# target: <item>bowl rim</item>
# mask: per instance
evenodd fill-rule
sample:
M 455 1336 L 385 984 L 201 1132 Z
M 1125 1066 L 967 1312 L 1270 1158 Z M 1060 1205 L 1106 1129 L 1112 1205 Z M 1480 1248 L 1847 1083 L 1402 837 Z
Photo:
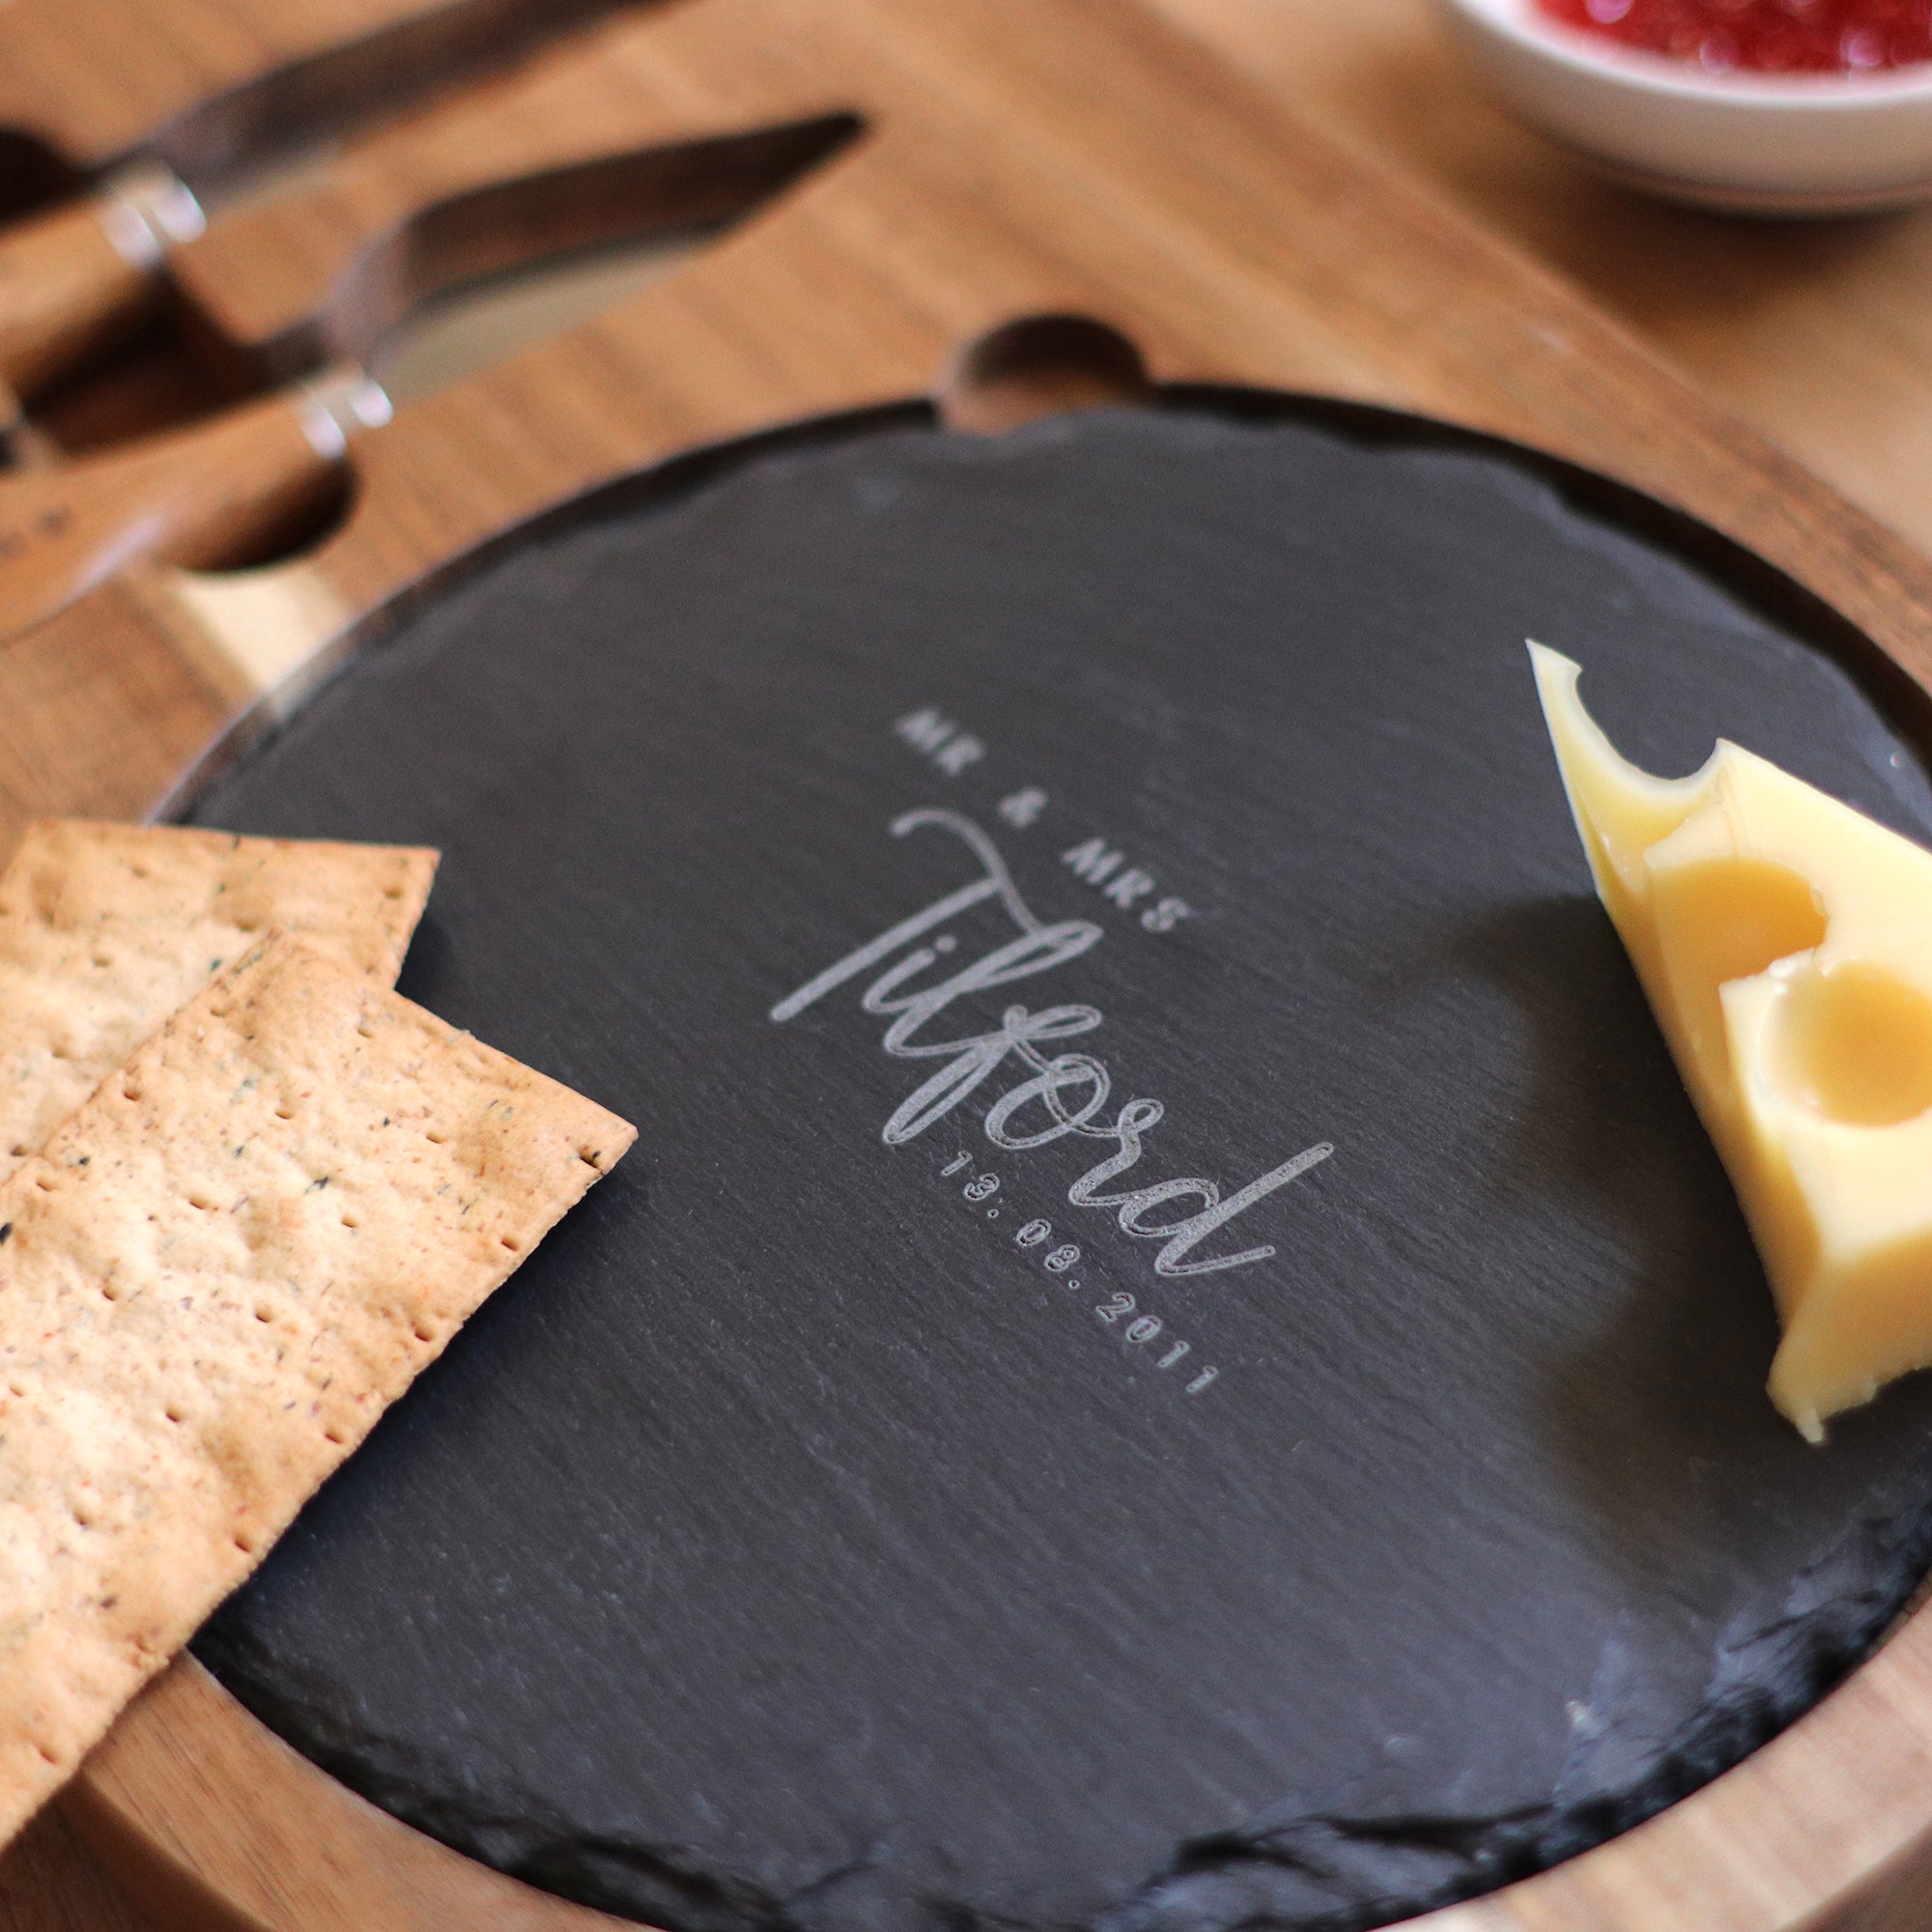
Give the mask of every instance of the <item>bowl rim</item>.
M 1783 110 L 1825 110 L 1847 114 L 1932 98 L 1932 61 L 1862 74 L 1815 73 L 1772 75 L 1745 69 L 1714 73 L 1674 58 L 1622 45 L 1545 15 L 1532 0 L 1444 0 L 1444 4 L 1479 26 L 1576 74 L 1609 80 L 1657 97 Z

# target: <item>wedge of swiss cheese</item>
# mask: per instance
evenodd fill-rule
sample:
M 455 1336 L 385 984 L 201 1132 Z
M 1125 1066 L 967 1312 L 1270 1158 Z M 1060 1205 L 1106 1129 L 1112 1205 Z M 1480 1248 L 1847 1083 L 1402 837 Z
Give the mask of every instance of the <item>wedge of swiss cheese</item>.
M 1534 643 L 1530 647 L 1547 723 L 1597 890 L 1626 947 L 1694 1101 L 1731 1177 L 1770 1279 L 1784 1330 L 1769 1378 L 1772 1401 L 1810 1440 L 1822 1440 L 1826 1418 L 1869 1400 L 1887 1380 L 1932 1363 L 1932 854 L 1733 743 L 1720 740 L 1704 767 L 1687 779 L 1659 780 L 1625 761 L 1581 706 L 1576 663 Z

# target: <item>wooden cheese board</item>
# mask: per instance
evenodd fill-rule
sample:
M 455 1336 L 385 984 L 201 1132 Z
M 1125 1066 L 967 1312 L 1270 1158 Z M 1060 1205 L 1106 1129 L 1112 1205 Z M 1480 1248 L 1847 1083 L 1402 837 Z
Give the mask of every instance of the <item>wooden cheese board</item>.
M 1277 114 L 1187 43 L 1133 9 L 1066 0 L 1014 14 L 986 0 L 941 0 L 913 14 L 871 0 L 803 10 L 780 0 L 696 0 L 656 23 L 639 68 L 669 107 L 749 129 L 855 115 L 864 135 L 738 233 L 599 324 L 408 410 L 357 447 L 355 496 L 339 529 L 308 555 L 227 577 L 140 568 L 0 647 L 0 838 L 39 811 L 138 815 L 165 810 L 244 754 L 346 662 L 457 587 L 521 526 L 632 473 L 794 424 L 914 417 L 928 398 L 957 427 L 995 430 L 1047 406 L 1157 393 L 1199 403 L 1263 391 L 1366 438 L 1384 410 L 1548 452 L 1567 500 L 1598 503 L 1629 532 L 1655 529 L 1842 664 L 1909 747 L 1922 747 L 1932 570 L 1712 406 L 1574 297 L 1452 215 Z M 1917 1617 L 1814 1710 L 1726 1774 L 1619 1837 L 1442 1915 L 1444 1927 L 1904 1925 L 1932 1879 L 1932 1631 Z M 132 1709 L 63 1802 L 67 1814 L 152 1909 L 176 1922 L 294 1927 L 612 1923 L 463 1858 L 366 1805 L 275 1739 L 195 1664 L 184 1662 Z

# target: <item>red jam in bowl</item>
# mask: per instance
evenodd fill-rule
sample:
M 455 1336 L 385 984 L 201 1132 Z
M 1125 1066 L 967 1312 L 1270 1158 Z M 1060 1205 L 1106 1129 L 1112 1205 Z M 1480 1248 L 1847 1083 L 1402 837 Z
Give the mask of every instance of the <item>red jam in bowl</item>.
M 1534 0 L 1544 14 L 1630 47 L 1699 65 L 1708 71 L 1860 73 L 1932 62 L 1932 0 Z

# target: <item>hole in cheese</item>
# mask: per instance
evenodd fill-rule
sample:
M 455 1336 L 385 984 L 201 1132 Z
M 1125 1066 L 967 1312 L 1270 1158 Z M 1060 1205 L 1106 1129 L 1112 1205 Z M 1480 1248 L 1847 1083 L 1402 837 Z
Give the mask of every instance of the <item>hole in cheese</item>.
M 1881 967 L 1851 961 L 1827 973 L 1807 972 L 1793 980 L 1782 1005 L 1772 1043 L 1773 1075 L 1791 1097 L 1828 1119 L 1850 1125 L 1884 1126 L 1913 1119 L 1932 1108 L 1932 998 Z
M 1828 919 L 1809 881 L 1788 867 L 1764 860 L 1730 857 L 1677 866 L 1662 872 L 1652 881 L 1651 901 L 1659 933 L 1666 935 L 1667 970 L 1678 1003 L 1678 1020 L 1706 1078 L 1715 1084 L 1728 1080 L 1730 1060 L 1719 989 L 1726 982 L 1757 976 L 1778 960 L 1815 949 L 1824 940 Z

